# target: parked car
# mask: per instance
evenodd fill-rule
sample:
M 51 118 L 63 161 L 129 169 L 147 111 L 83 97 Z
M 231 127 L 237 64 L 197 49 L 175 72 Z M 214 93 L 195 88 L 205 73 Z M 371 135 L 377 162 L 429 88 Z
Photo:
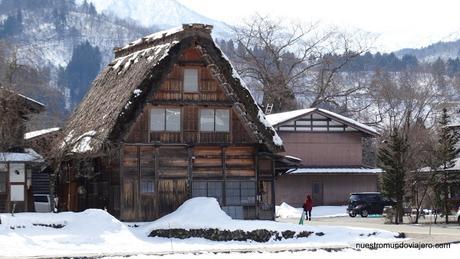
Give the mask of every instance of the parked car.
M 385 197 L 379 192 L 361 192 L 359 193 L 352 193 L 349 198 L 349 202 L 348 206 L 347 211 L 350 217 L 354 217 L 359 214 L 363 217 L 367 217 L 370 214 L 382 214 L 385 206 L 391 206 L 395 204 L 392 200 Z

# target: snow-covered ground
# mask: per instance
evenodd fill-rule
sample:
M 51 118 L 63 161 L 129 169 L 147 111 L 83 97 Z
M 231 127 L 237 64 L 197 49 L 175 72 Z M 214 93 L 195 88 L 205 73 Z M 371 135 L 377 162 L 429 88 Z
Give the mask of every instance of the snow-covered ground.
M 333 217 L 337 217 L 348 216 L 346 212 L 347 206 L 317 206 L 312 208 L 312 218 Z M 300 218 L 301 214 L 302 214 L 303 210 L 302 208 L 297 208 L 293 207 L 288 204 L 283 202 L 280 206 L 276 206 L 276 217 L 281 218 Z
M 393 242 L 402 240 L 394 238 L 395 233 L 387 231 L 372 229 L 326 226 L 313 226 L 255 220 L 251 221 L 233 220 L 222 211 L 214 198 L 195 198 L 186 202 L 174 212 L 156 221 L 140 224 L 136 227 L 129 227 L 134 224 L 122 223 L 103 210 L 90 209 L 80 213 L 66 212 L 54 214 L 50 213 L 18 213 L 13 216 L 9 214 L 0 214 L 0 256 L 57 256 L 126 255 L 179 252 L 218 251 L 231 251 L 249 249 L 265 250 L 276 249 L 293 249 L 325 247 L 353 247 L 354 243 L 371 242 Z M 284 239 L 280 241 L 272 240 L 265 243 L 260 243 L 252 241 L 239 241 L 219 242 L 207 240 L 202 238 L 174 239 L 147 236 L 153 229 L 182 228 L 186 229 L 207 228 L 214 228 L 231 230 L 240 229 L 248 231 L 256 229 L 303 231 L 324 232 L 323 236 L 312 235 L 306 238 Z
M 460 245 L 453 245 L 449 248 L 437 249 L 386 249 L 370 250 L 366 249 L 359 251 L 351 249 L 347 249 L 340 251 L 327 251 L 323 250 L 311 251 L 299 251 L 272 253 L 268 252 L 260 253 L 221 253 L 217 254 L 213 253 L 191 254 L 173 254 L 161 256 L 162 259 L 183 259 L 187 258 L 204 259 L 216 258 L 223 259 L 256 259 L 260 258 L 265 259 L 278 259 L 282 258 L 297 259 L 313 258 L 316 259 L 345 259 L 368 258 L 377 259 L 400 258 L 453 258 L 455 255 L 460 253 Z M 128 259 L 159 258 L 154 256 L 133 256 Z M 127 259 L 120 257 L 111 257 L 109 258 L 123 259 Z

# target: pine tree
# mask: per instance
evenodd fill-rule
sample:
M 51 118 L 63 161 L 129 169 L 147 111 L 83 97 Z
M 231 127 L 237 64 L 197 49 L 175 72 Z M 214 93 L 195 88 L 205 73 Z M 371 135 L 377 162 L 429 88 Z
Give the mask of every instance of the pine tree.
M 383 193 L 388 197 L 393 199 L 396 203 L 395 208 L 395 224 L 402 223 L 403 209 L 403 200 L 405 192 L 406 168 L 409 146 L 407 138 L 400 133 L 399 129 L 394 128 L 388 140 L 384 145 L 380 147 L 378 155 L 379 165 L 384 171 L 382 175 L 381 181 Z
M 70 88 L 72 106 L 78 104 L 86 93 L 91 83 L 99 72 L 102 59 L 101 54 L 98 47 L 94 47 L 87 41 L 74 48 L 71 60 L 64 71 L 60 71 L 58 81 L 61 85 Z
M 439 127 L 438 131 L 439 137 L 437 146 L 436 151 L 436 155 L 439 162 L 441 164 L 440 179 L 439 178 L 437 189 L 441 191 L 441 196 L 440 201 L 442 202 L 446 225 L 448 223 L 449 207 L 448 201 L 449 197 L 449 190 L 453 182 L 456 182 L 459 178 L 458 174 L 452 173 L 447 170 L 455 165 L 455 159 L 460 151 L 459 149 L 456 149 L 455 145 L 459 142 L 460 136 L 450 127 L 448 125 L 450 121 L 447 109 L 443 109 L 442 115 L 439 123 Z

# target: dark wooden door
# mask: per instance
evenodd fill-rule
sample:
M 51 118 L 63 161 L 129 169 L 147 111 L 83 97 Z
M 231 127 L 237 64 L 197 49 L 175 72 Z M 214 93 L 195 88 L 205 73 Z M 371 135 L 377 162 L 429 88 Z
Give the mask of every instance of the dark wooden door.
M 139 200 L 138 177 L 124 177 L 123 180 L 122 187 L 121 208 L 120 215 L 121 213 L 121 220 L 132 221 L 138 220 L 138 216 Z
M 174 211 L 187 200 L 188 196 L 187 186 L 186 179 L 161 179 L 158 183 L 159 205 L 159 215 L 160 217 L 170 213 Z
M 274 212 L 275 206 L 273 202 L 274 201 L 273 192 L 273 182 L 270 180 L 261 180 L 259 183 L 259 190 L 258 214 L 258 218 L 264 220 L 270 220 L 274 219 Z
M 319 205 L 323 205 L 323 183 L 319 181 L 316 181 L 312 182 L 312 198 L 314 206 Z

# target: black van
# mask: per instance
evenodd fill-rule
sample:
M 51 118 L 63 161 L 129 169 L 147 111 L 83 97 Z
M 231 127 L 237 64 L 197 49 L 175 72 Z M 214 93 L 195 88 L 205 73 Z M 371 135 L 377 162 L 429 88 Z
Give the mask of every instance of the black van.
M 347 211 L 350 217 L 354 217 L 359 214 L 363 217 L 367 217 L 370 214 L 382 214 L 385 206 L 389 206 L 394 205 L 393 201 L 385 197 L 379 192 L 361 192 L 359 193 L 352 193 L 349 198 L 349 202 L 348 206 Z

